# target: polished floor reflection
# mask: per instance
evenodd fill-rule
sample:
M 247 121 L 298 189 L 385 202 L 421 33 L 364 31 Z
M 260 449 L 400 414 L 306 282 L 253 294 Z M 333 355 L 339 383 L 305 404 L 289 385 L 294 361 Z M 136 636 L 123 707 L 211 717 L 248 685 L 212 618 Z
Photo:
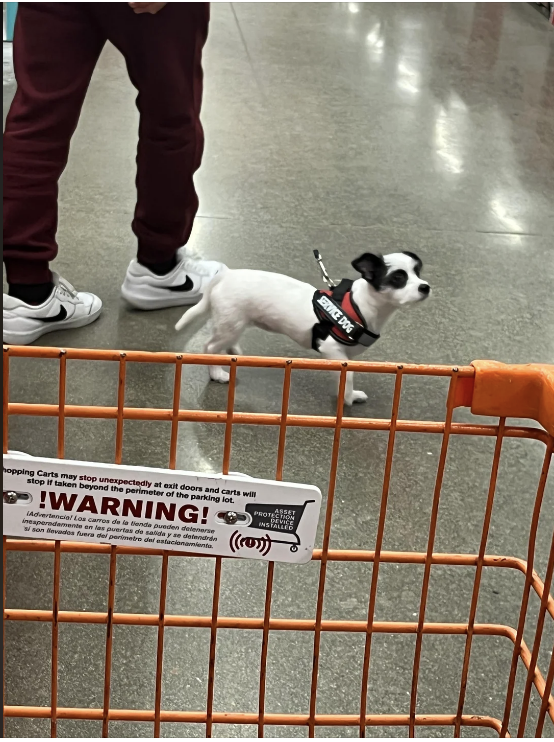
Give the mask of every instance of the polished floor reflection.
M 333 277 L 351 275 L 350 260 L 364 251 L 411 250 L 421 255 L 434 293 L 429 303 L 401 315 L 367 357 L 374 360 L 463 364 L 480 357 L 515 363 L 554 361 L 554 28 L 527 3 L 223 3 L 214 5 L 205 61 L 205 158 L 197 178 L 201 205 L 192 240 L 195 249 L 232 266 L 277 270 L 317 284 L 319 277 L 311 252 L 319 248 Z M 103 296 L 105 315 L 90 329 L 45 336 L 49 345 L 181 351 L 183 340 L 172 331 L 180 310 L 141 314 L 122 305 L 118 290 L 134 245 L 130 225 L 134 199 L 134 159 L 137 125 L 133 91 L 117 51 L 107 48 L 95 73 L 61 186 L 58 270 L 73 283 Z M 386 439 L 351 430 L 344 436 L 335 519 L 335 547 L 372 548 Z M 455 440 L 448 470 L 438 549 L 465 552 L 477 549 L 492 452 L 491 441 Z M 423 549 L 440 441 L 406 435 L 398 441 L 386 548 Z M 528 524 L 518 514 L 528 513 L 542 459 L 542 447 L 509 440 L 489 550 L 524 557 Z M 102 706 L 104 627 L 63 625 L 60 634 L 60 705 Z M 49 640 L 47 625 L 8 625 L 7 702 L 49 704 Z M 112 705 L 131 708 L 153 706 L 156 629 L 116 627 Z M 205 702 L 208 641 L 203 629 L 167 631 L 164 708 L 202 708 Z M 218 710 L 256 711 L 259 635 L 221 631 L 219 637 L 215 705 Z M 267 710 L 305 713 L 308 705 L 312 646 L 308 635 L 283 636 L 275 632 L 269 655 Z M 322 647 L 320 712 L 358 713 L 361 636 L 325 635 Z M 378 713 L 407 713 L 413 636 L 376 639 L 368 706 Z M 424 645 L 418 709 L 432 713 L 456 713 L 463 641 L 429 639 Z M 466 711 L 501 716 L 511 652 L 501 640 L 473 657 Z M 62 609 L 106 610 L 107 564 L 103 557 L 80 557 L 62 560 Z M 371 570 L 361 565 L 332 565 L 326 597 L 325 617 L 365 619 Z M 10 555 L 8 604 L 48 609 L 51 598 L 51 557 Z M 155 559 L 121 557 L 116 611 L 157 612 L 159 564 Z M 290 431 L 285 477 L 325 486 L 328 476 L 329 431 Z M 265 567 L 254 562 L 225 565 L 221 611 L 227 615 L 261 615 Z M 172 565 L 168 612 L 210 613 L 212 565 L 180 562 Z M 302 569 L 277 568 L 273 615 L 288 617 L 314 616 L 318 572 L 310 565 Z M 385 568 L 381 576 L 378 613 L 383 619 L 411 620 L 418 609 L 421 570 Z M 276 431 L 237 430 L 231 468 L 259 476 L 274 476 Z M 180 430 L 178 463 L 182 468 L 220 471 L 222 430 L 190 424 Z M 455 581 L 447 569 L 435 572 L 429 606 L 430 620 L 467 620 L 472 574 Z M 516 576 L 487 575 L 479 608 L 481 622 L 516 624 L 521 585 Z M 165 467 L 169 434 L 164 424 L 130 423 L 125 429 L 124 462 Z M 109 365 L 87 369 L 70 367 L 68 396 L 76 402 L 113 405 L 117 379 Z M 85 425 L 69 420 L 67 456 L 113 461 L 113 429 L 106 420 Z M 239 373 L 238 410 L 278 411 L 282 376 L 271 371 Z M 128 404 L 170 407 L 172 379 L 168 370 L 151 368 L 129 371 Z M 22 364 L 12 383 L 12 397 L 22 401 L 52 401 L 57 393 L 55 369 L 47 364 Z M 405 419 L 444 419 L 444 385 L 407 383 L 401 413 Z M 292 385 L 291 410 L 310 414 L 332 414 L 332 382 L 300 377 Z M 13 421 L 11 446 L 35 454 L 54 455 L 53 426 L 38 419 Z M 222 409 L 226 389 L 210 384 L 202 368 L 186 374 L 182 406 Z M 244 337 L 245 353 L 296 356 L 303 353 L 288 340 L 254 330 Z M 387 417 L 393 388 L 384 380 L 361 380 L 370 401 L 355 410 L 356 416 Z M 538 536 L 537 569 L 543 572 L 553 523 L 554 493 L 550 485 Z M 8 720 L 10 736 L 48 734 L 48 721 Z M 99 736 L 99 723 L 59 721 L 60 735 Z M 153 725 L 112 723 L 111 735 L 150 736 Z M 201 736 L 204 728 L 165 724 L 164 736 Z M 4 105 L 9 104 L 14 88 L 8 51 L 4 53 Z M 221 728 L 215 734 L 253 736 L 254 728 Z M 322 736 L 355 736 L 355 729 L 320 729 Z M 187 347 L 200 351 L 204 337 L 201 333 Z M 278 728 L 266 733 L 283 737 L 291 732 Z M 438 728 L 430 732 L 441 737 L 451 730 Z M 390 728 L 369 731 L 390 736 Z

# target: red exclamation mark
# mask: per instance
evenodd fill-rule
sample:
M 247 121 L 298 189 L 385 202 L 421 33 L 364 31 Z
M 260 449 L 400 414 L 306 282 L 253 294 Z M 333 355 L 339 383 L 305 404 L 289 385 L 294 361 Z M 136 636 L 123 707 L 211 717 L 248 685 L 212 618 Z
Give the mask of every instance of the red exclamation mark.
M 44 509 L 45 507 L 46 492 L 45 491 L 41 491 L 41 503 L 39 506 L 39 508 Z
M 203 507 L 203 516 L 201 520 L 201 524 L 207 524 L 207 519 L 209 512 L 209 508 L 207 507 Z

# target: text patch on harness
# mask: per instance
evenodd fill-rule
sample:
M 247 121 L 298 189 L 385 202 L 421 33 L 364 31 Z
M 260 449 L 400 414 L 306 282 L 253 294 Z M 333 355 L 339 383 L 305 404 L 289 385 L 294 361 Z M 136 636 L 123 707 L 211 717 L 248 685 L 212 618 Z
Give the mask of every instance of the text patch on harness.
M 330 335 L 335 339 L 345 345 L 361 345 L 369 347 L 378 340 L 380 336 L 368 330 L 362 316 L 353 300 L 351 290 L 353 281 L 344 278 L 340 284 L 330 291 L 319 290 L 315 292 L 313 299 L 313 308 L 319 321 L 314 327 L 312 333 L 312 348 L 318 351 L 320 342 Z
M 317 300 L 318 305 L 331 321 L 336 324 L 337 327 L 342 330 L 348 335 L 350 335 L 354 332 L 356 325 L 353 321 L 349 319 L 339 306 L 334 303 L 326 294 L 321 294 Z

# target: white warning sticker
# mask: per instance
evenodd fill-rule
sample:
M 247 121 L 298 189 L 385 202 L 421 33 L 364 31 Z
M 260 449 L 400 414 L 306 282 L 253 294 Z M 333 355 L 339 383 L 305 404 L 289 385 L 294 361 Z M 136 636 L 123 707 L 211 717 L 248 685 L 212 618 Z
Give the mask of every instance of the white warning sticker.
M 307 563 L 312 557 L 321 503 L 321 491 L 315 486 L 251 478 L 241 474 L 209 475 L 173 470 L 148 468 L 33 457 L 15 453 L 4 455 L 3 514 L 3 533 L 8 536 L 133 546 L 295 563 Z

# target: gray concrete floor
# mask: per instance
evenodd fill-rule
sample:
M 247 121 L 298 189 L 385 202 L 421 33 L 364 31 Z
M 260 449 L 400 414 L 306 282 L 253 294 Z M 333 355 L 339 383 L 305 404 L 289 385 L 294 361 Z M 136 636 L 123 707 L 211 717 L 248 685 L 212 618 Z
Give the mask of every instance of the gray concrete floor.
M 371 360 L 462 364 L 481 357 L 516 363 L 554 360 L 554 243 L 554 29 L 528 4 L 363 4 L 239 4 L 215 4 L 205 60 L 205 159 L 197 178 L 201 205 L 192 240 L 195 249 L 234 266 L 278 270 L 312 282 L 319 280 L 310 251 L 319 247 L 333 276 L 350 275 L 349 262 L 363 250 L 413 250 L 422 256 L 435 296 L 424 306 L 401 316 L 371 352 Z M 133 91 L 116 50 L 107 48 L 95 73 L 61 186 L 58 270 L 77 286 L 98 292 L 106 303 L 103 318 L 88 330 L 45 336 L 45 345 L 181 351 L 183 340 L 172 331 L 179 309 L 141 315 L 123 305 L 118 289 L 134 248 L 131 230 L 137 121 Z M 372 548 L 387 436 L 351 430 L 343 437 L 332 547 Z M 462 438 L 452 441 L 439 520 L 436 550 L 475 552 L 479 542 L 493 441 Z M 384 548 L 424 550 L 440 439 L 432 436 L 399 435 Z M 511 439 L 505 444 L 488 552 L 525 557 L 530 515 L 543 453 L 542 444 Z M 60 706 L 102 706 L 104 626 L 60 625 Z M 49 626 L 31 623 L 7 624 L 7 703 L 49 705 Z M 205 702 L 209 634 L 203 630 L 166 630 L 163 708 L 203 709 Z M 219 631 L 215 710 L 256 712 L 260 633 Z M 114 634 L 113 707 L 153 707 L 156 629 L 117 627 Z M 312 636 L 275 632 L 270 643 L 267 708 L 271 713 L 308 711 Z M 358 713 L 363 637 L 327 634 L 323 637 L 318 712 Z M 374 713 L 408 712 L 414 636 L 375 637 L 368 708 Z M 456 712 L 464 637 L 426 637 L 420 677 L 419 712 Z M 476 637 L 465 711 L 501 717 L 512 648 L 505 639 Z M 62 609 L 106 610 L 108 563 L 105 557 L 67 555 L 62 558 Z M 174 559 L 170 563 L 168 612 L 210 613 L 213 564 L 208 560 Z M 52 557 L 11 553 L 8 562 L 8 606 L 50 608 Z M 331 431 L 293 429 L 289 435 L 284 478 L 327 486 Z M 116 599 L 117 611 L 157 612 L 159 558 L 119 557 Z M 371 566 L 334 564 L 329 568 L 324 617 L 365 619 Z M 227 615 L 261 615 L 266 566 L 260 562 L 225 563 L 220 613 Z M 415 620 L 423 571 L 418 567 L 385 565 L 380 573 L 377 619 Z M 315 612 L 318 564 L 299 567 L 277 566 L 273 616 L 312 617 Z M 474 571 L 437 567 L 432 570 L 428 620 L 466 621 Z M 523 581 L 519 574 L 485 570 L 477 620 L 516 625 Z M 271 478 L 275 472 L 276 430 L 243 428 L 236 430 L 231 469 Z M 217 426 L 181 425 L 178 466 L 205 471 L 220 470 L 223 431 Z M 116 379 L 113 366 L 69 363 L 68 400 L 92 404 L 114 404 Z M 165 467 L 170 433 L 165 423 L 125 425 L 124 462 Z M 113 461 L 114 426 L 108 421 L 68 421 L 67 457 Z M 14 362 L 12 400 L 56 401 L 56 370 L 53 362 Z M 239 410 L 273 411 L 279 408 L 281 373 L 247 370 L 239 374 L 236 405 Z M 169 407 L 172 381 L 168 368 L 129 368 L 128 404 Z M 444 420 L 445 384 L 437 380 L 406 380 L 401 417 Z M 294 377 L 291 411 L 332 415 L 332 380 L 305 372 Z M 53 420 L 12 419 L 10 446 L 37 455 L 55 455 Z M 205 368 L 186 370 L 182 407 L 223 408 L 226 389 L 209 384 Z M 386 417 L 391 409 L 391 379 L 361 378 L 370 400 L 355 416 Z M 244 340 L 245 353 L 296 356 L 303 354 L 286 339 L 252 331 Z M 543 574 L 554 520 L 554 491 L 549 483 L 537 540 L 537 570 Z M 48 721 L 7 720 L 8 736 L 48 735 Z M 63 736 L 99 736 L 100 723 L 63 721 L 58 728 Z M 111 723 L 113 736 L 150 736 L 152 724 Z M 164 724 L 163 736 L 202 736 L 204 727 Z M 4 107 L 10 102 L 15 86 L 5 52 Z M 217 736 L 253 736 L 255 729 L 219 727 Z M 320 736 L 356 736 L 356 729 L 319 729 Z M 554 633 L 549 625 L 540 662 L 546 667 Z M 267 729 L 268 736 L 306 735 L 306 729 Z M 532 601 L 526 639 L 532 642 L 537 601 Z M 406 728 L 368 730 L 373 734 L 406 736 Z M 199 351 L 204 336 L 198 335 L 187 347 Z M 451 728 L 436 728 L 432 736 L 450 736 Z M 529 718 L 537 716 L 536 695 Z

